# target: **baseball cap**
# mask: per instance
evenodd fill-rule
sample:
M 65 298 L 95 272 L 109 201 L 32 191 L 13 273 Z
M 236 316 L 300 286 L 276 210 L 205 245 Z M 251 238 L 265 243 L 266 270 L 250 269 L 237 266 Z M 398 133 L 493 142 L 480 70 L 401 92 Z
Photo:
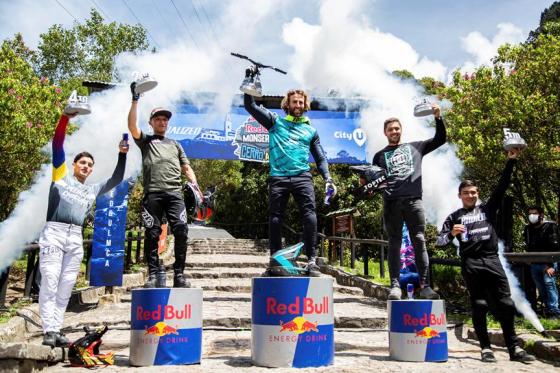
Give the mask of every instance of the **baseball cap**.
M 170 119 L 172 115 L 171 111 L 161 107 L 155 107 L 151 112 L 150 116 L 150 120 L 156 116 L 161 115 L 162 115 L 168 118 L 166 119 Z

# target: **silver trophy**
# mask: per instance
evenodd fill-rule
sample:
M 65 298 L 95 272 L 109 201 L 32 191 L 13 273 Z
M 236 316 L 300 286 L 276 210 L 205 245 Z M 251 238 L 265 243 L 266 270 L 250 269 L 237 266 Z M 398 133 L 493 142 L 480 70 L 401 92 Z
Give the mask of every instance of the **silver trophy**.
M 136 94 L 142 94 L 146 92 L 155 88 L 158 84 L 158 83 L 154 78 L 150 77 L 148 73 L 142 74 L 135 73 L 135 85 L 134 90 Z
M 73 90 L 68 100 L 68 103 L 65 108 L 64 111 L 65 114 L 70 114 L 87 115 L 91 113 L 91 109 L 87 96 L 81 96 L 77 95 L 77 90 Z
M 503 146 L 506 151 L 509 151 L 514 148 L 523 149 L 527 147 L 527 145 L 525 141 L 521 136 L 520 134 L 516 132 L 512 132 L 509 128 L 503 128 L 504 136 Z
M 414 116 L 417 117 L 422 117 L 426 116 L 431 115 L 434 113 L 432 106 L 432 104 L 426 99 L 424 99 L 414 107 Z
M 240 89 L 242 92 L 252 96 L 258 97 L 262 97 L 262 86 L 260 80 L 260 69 L 269 68 L 283 74 L 288 74 L 282 70 L 272 66 L 262 64 L 253 60 L 246 56 L 241 55 L 236 53 L 231 53 L 231 55 L 236 57 L 250 61 L 253 65 L 246 69 L 245 77 L 240 87 Z

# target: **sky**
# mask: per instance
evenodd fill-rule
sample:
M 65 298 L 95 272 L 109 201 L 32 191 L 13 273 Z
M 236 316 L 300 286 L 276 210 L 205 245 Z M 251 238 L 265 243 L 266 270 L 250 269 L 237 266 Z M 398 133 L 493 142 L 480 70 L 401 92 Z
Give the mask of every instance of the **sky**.
M 320 19 L 321 0 L 265 0 L 246 1 L 204 0 L 24 0 L 16 1 L 0 0 L 0 38 L 5 39 L 20 31 L 31 48 L 37 46 L 40 34 L 54 24 L 61 24 L 68 27 L 87 18 L 91 8 L 96 8 L 106 20 L 132 24 L 140 23 L 148 30 L 149 42 L 159 50 L 179 44 L 194 46 L 201 49 L 213 44 L 222 49 L 224 54 L 233 51 L 250 56 L 262 62 L 286 69 L 290 67 L 290 60 L 295 58 L 293 49 L 282 37 L 286 25 L 299 19 L 306 25 L 316 25 Z M 386 45 L 396 42 L 408 46 L 408 59 L 416 57 L 421 63 L 401 63 L 402 67 L 411 69 L 417 77 L 428 75 L 446 81 L 452 71 L 458 68 L 469 70 L 489 61 L 499 45 L 505 42 L 519 42 L 525 40 L 529 32 L 537 27 L 542 10 L 551 5 L 553 1 L 535 0 L 423 0 L 363 0 L 359 18 L 361 22 L 387 36 Z M 262 77 L 266 87 L 277 93 L 294 86 L 298 81 L 292 75 L 282 76 L 273 72 L 265 72 Z M 255 23 L 253 30 L 258 35 L 250 44 L 234 42 L 243 35 L 232 35 L 227 32 L 231 25 L 238 22 Z M 232 56 L 228 66 L 229 73 L 241 75 L 246 62 L 234 60 Z M 266 7 L 274 10 L 262 20 L 255 20 L 254 15 Z M 344 35 L 350 42 L 354 35 Z M 391 47 L 385 51 L 390 59 Z M 294 38 L 307 38 L 304 34 Z M 397 62 L 393 66 L 400 67 Z

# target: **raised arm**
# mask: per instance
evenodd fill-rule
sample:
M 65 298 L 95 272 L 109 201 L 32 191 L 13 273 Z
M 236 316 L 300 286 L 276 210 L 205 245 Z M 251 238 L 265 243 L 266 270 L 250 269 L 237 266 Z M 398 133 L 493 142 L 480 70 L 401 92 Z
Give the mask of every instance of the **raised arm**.
M 137 140 L 141 138 L 141 132 L 137 124 L 137 114 L 138 100 L 133 100 L 128 114 L 128 128 L 133 138 Z
M 247 111 L 250 115 L 268 130 L 273 126 L 275 122 L 275 118 L 273 114 L 269 111 L 261 107 L 256 105 L 255 101 L 253 96 L 244 93 L 244 106 Z
M 511 181 L 511 178 L 516 160 L 519 151 L 518 150 L 515 156 L 511 156 L 511 150 L 510 152 L 509 158 L 504 169 L 497 185 L 487 202 L 487 206 L 488 206 L 490 210 L 495 211 L 500 207 L 502 200 L 509 185 Z
M 104 194 L 120 184 L 124 177 L 126 162 L 126 157 L 128 150 L 128 146 L 126 146 L 122 140 L 119 144 L 119 150 L 118 161 L 116 166 L 112 175 L 108 180 L 101 184 L 101 187 L 98 193 L 98 195 Z
M 442 145 L 446 142 L 446 131 L 444 122 L 441 116 L 437 116 L 435 119 L 436 125 L 436 131 L 434 137 L 431 139 L 424 141 L 424 146 L 422 151 L 422 155 L 425 155 L 436 149 Z
M 52 177 L 52 181 L 56 182 L 56 181 L 60 180 L 66 176 L 67 170 L 65 159 L 65 155 L 63 145 L 69 120 L 69 116 L 62 114 L 56 127 L 52 143 L 52 162 L 53 166 Z
M 310 146 L 310 151 L 314 159 L 318 169 L 325 181 L 326 180 L 330 179 L 330 175 L 328 167 L 328 163 L 326 155 L 320 143 L 319 135 L 316 133 L 312 140 Z

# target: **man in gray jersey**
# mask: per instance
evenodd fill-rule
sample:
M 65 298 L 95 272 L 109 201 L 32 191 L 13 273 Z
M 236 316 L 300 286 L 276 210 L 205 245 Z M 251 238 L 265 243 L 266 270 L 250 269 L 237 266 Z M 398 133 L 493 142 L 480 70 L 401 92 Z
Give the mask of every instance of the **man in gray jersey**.
M 144 192 L 142 218 L 146 229 L 144 248 L 148 266 L 148 279 L 144 287 L 151 288 L 156 286 L 156 274 L 158 267 L 158 241 L 162 230 L 161 225 L 164 213 L 174 234 L 174 249 L 175 261 L 173 265 L 174 273 L 173 287 L 190 287 L 190 283 L 183 278 L 186 256 L 188 230 L 187 225 L 187 215 L 182 194 L 181 173 L 185 174 L 192 183 L 197 184 L 196 176 L 182 148 L 176 141 L 165 137 L 166 132 L 172 113 L 164 108 L 154 108 L 150 114 L 149 123 L 153 130 L 153 135 L 147 135 L 137 127 L 137 115 L 139 95 L 134 92 L 135 82 L 131 84 L 132 101 L 128 117 L 128 127 L 131 134 L 142 153 L 142 163 Z
M 65 112 L 56 127 L 52 145 L 52 158 L 53 170 L 48 203 L 47 222 L 39 238 L 41 283 L 39 298 L 40 314 L 44 332 L 43 344 L 51 347 L 68 345 L 68 340 L 60 331 L 65 311 L 83 259 L 83 249 L 82 226 L 87 213 L 96 197 L 111 190 L 123 180 L 128 145 L 121 141 L 118 162 L 111 178 L 103 182 L 95 184 L 84 184 L 93 170 L 94 160 L 90 153 L 82 152 L 75 156 L 73 164 L 73 174 L 68 174 L 66 165 L 63 144 L 69 119 L 77 115 Z

